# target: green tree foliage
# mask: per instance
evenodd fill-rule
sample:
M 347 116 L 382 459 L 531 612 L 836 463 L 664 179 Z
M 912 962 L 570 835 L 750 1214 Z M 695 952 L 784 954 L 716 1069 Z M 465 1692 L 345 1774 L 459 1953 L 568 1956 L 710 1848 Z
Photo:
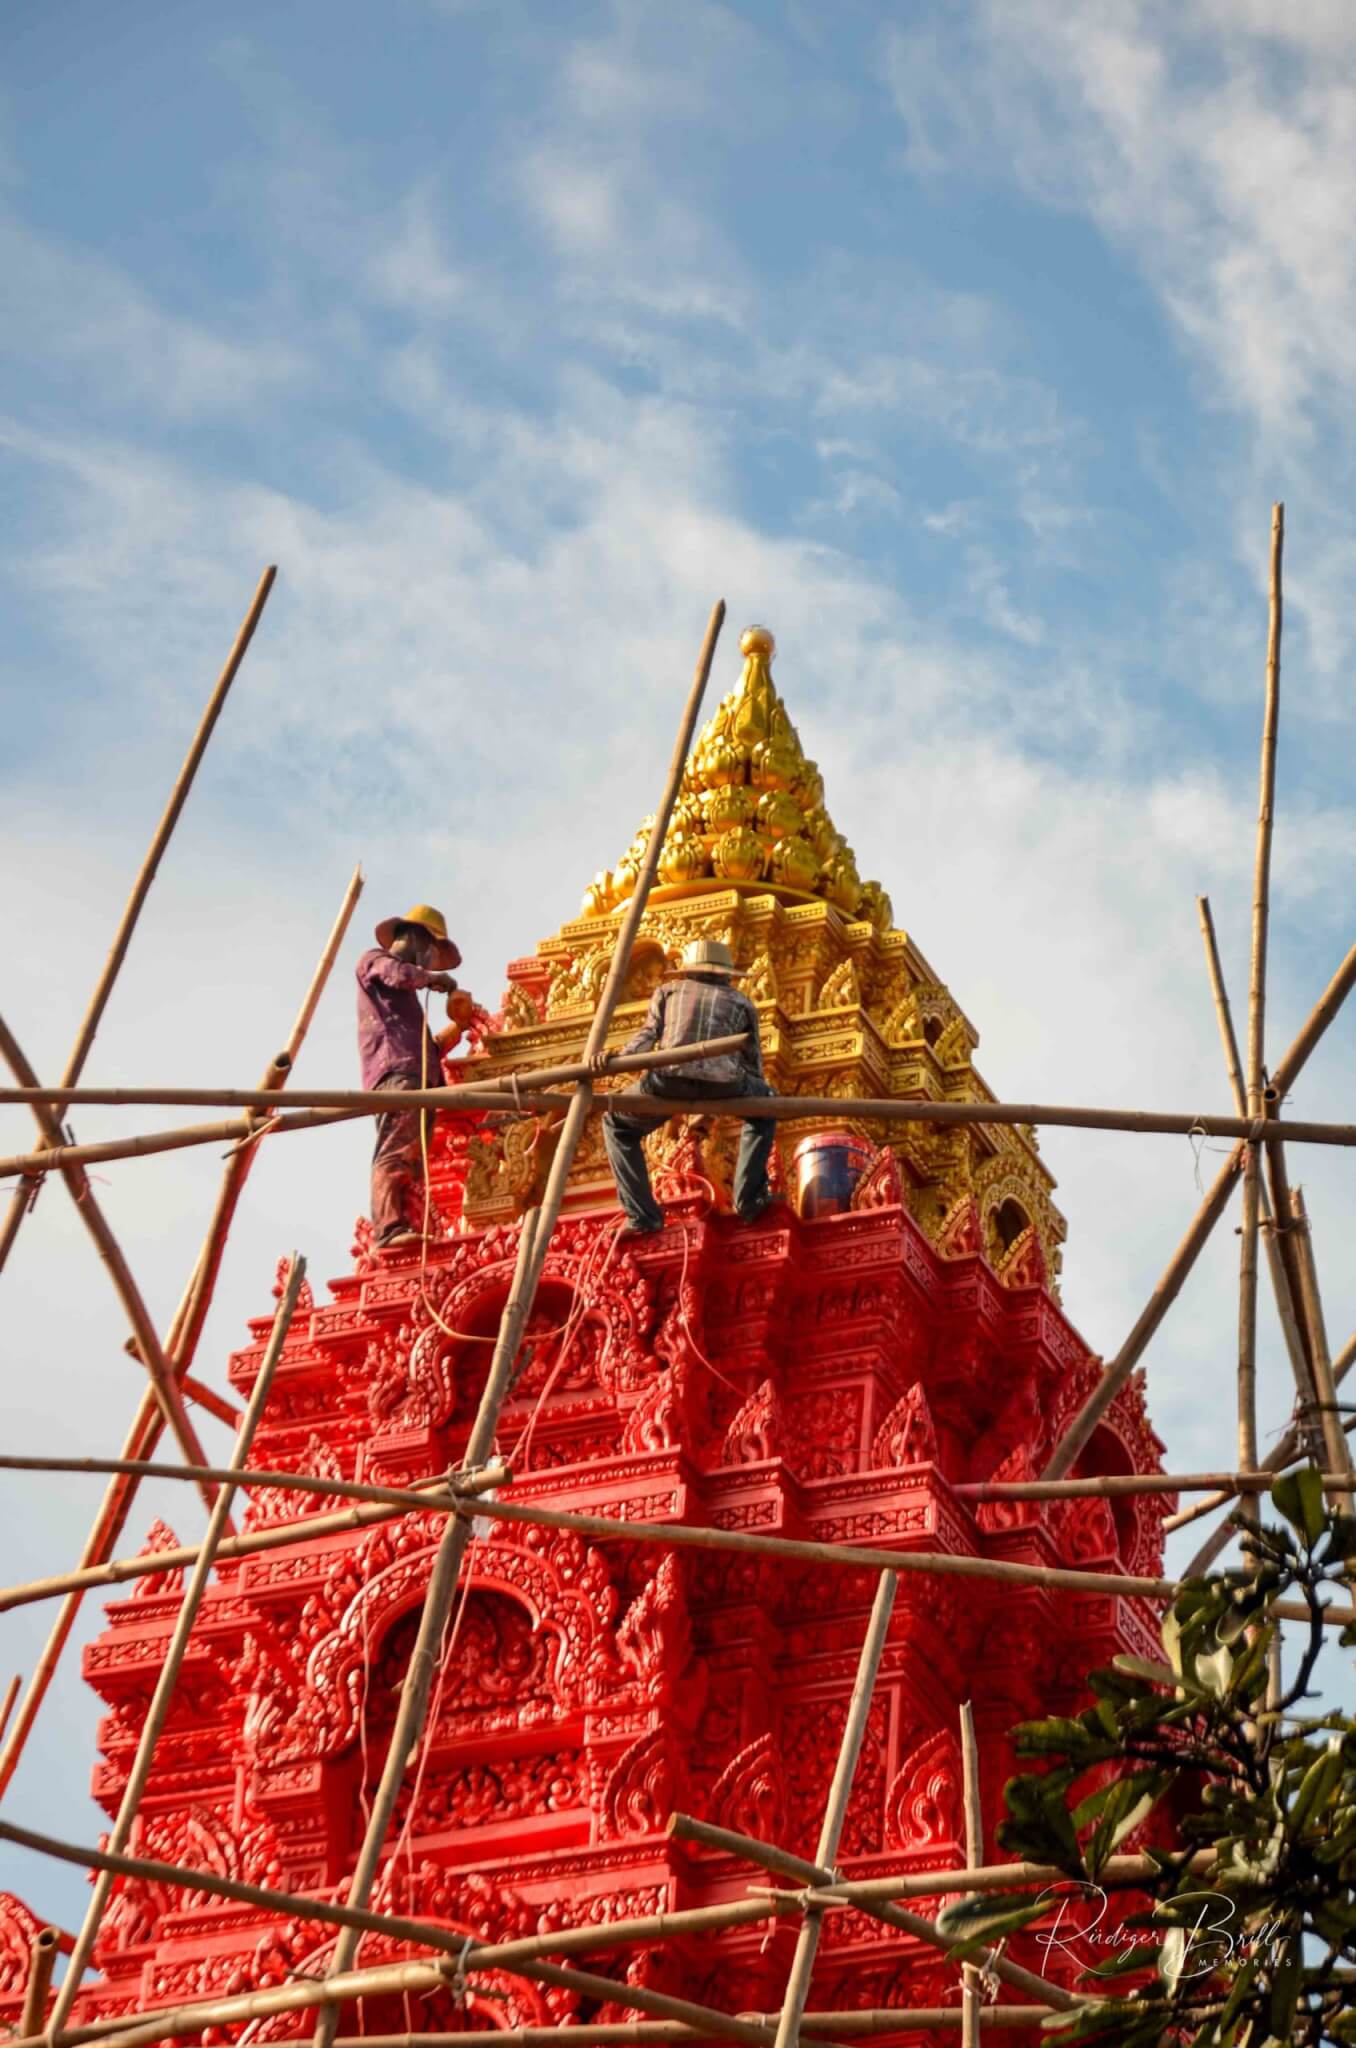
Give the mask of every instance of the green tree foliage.
M 1053 2041 L 1142 2048 L 1165 2041 L 1215 2048 L 1315 2048 L 1326 2042 L 1356 2048 L 1356 1722 L 1348 1713 L 1303 1714 L 1324 1636 L 1323 1611 L 1335 1588 L 1350 1596 L 1356 1520 L 1327 1513 L 1318 1472 L 1307 1468 L 1283 1476 L 1270 1491 L 1281 1525 L 1246 1528 L 1243 1568 L 1184 1583 L 1162 1625 L 1163 1663 L 1123 1655 L 1090 1676 L 1095 1703 L 1078 1716 L 1025 1722 L 1014 1731 L 1016 1753 L 1039 1767 L 1008 1782 L 998 1843 L 1014 1857 L 1056 1867 L 1093 1899 L 1134 1892 L 1153 1903 L 1124 1917 L 1122 1944 L 1086 1969 L 1076 1988 L 1092 2002 L 1045 2023 Z M 1019 1929 L 1050 1922 L 1059 1897 L 1033 1889 L 971 1898 L 946 1908 L 938 1925 L 972 1952 Z M 1266 1618 L 1271 1601 L 1298 1595 L 1310 1617 L 1293 1677 L 1268 1682 L 1278 1624 Z M 1108 1865 L 1160 1807 L 1174 1848 L 1148 1851 L 1155 1875 L 1130 1881 Z

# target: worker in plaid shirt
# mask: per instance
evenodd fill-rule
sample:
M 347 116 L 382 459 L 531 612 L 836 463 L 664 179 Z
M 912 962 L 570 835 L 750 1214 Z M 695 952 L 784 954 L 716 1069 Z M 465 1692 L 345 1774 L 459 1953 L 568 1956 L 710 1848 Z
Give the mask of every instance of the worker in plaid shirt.
M 665 1220 L 651 1188 L 642 1140 L 657 1126 L 654 1117 L 628 1116 L 622 1106 L 627 1095 L 637 1093 L 675 1101 L 772 1094 L 763 1073 L 756 1011 L 750 999 L 732 986 L 737 971 L 728 948 L 717 941 L 697 941 L 683 951 L 681 976 L 656 988 L 644 1024 L 622 1049 L 628 1053 L 695 1043 L 707 1039 L 747 1033 L 744 1049 L 672 1068 L 648 1069 L 616 1098 L 618 1104 L 603 1116 L 603 1135 L 621 1203 L 633 1234 L 649 1234 L 663 1229 Z M 743 1121 L 733 1190 L 735 1211 L 745 1220 L 755 1220 L 771 1200 L 766 1169 L 775 1137 L 774 1119 L 766 1117 Z

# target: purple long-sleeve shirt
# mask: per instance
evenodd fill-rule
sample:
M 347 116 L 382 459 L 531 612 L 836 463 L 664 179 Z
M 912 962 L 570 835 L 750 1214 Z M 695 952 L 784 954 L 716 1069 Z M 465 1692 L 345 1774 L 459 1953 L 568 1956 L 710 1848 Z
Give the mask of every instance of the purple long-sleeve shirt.
M 426 1025 L 419 994 L 431 978 L 428 972 L 375 946 L 362 956 L 356 968 L 358 1033 L 363 1088 L 370 1089 L 396 1071 L 426 1077 L 427 1087 L 444 1085 L 440 1053 Z

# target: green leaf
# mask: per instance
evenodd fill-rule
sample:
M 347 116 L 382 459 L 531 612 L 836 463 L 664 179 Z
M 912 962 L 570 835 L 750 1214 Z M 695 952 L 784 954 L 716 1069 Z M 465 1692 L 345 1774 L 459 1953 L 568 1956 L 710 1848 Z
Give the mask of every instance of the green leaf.
M 1214 1651 L 1207 1654 L 1197 1654 L 1195 1658 L 1195 1671 L 1197 1678 L 1216 1699 L 1224 1699 L 1229 1691 L 1234 1669 L 1234 1654 L 1227 1644 L 1221 1643 Z
M 1273 1505 L 1298 1532 L 1302 1534 L 1310 1547 L 1316 1544 L 1325 1529 L 1326 1521 L 1321 1474 L 1314 1466 L 1305 1466 L 1285 1474 L 1272 1485 L 1270 1496 Z
M 1329 1801 L 1342 1776 L 1343 1764 L 1340 1738 L 1332 1737 L 1324 1751 L 1306 1770 L 1285 1816 L 1286 1832 L 1296 1839 L 1301 1834 L 1312 1816 Z
M 1173 1670 L 1164 1664 L 1158 1663 L 1129 1654 L 1119 1654 L 1113 1660 L 1114 1669 L 1127 1675 L 1147 1681 L 1156 1686 L 1175 1688 L 1177 1681 Z
M 945 1907 L 936 1922 L 938 1932 L 961 1944 L 952 1952 L 957 1956 L 965 1956 L 1045 1915 L 1049 1909 L 1048 1901 L 1025 1893 L 987 1894 L 954 1902 Z
M 1269 2023 L 1272 2034 L 1282 2041 L 1289 2041 L 1293 2036 L 1296 2006 L 1303 1976 L 1303 1955 L 1298 1937 L 1292 1934 L 1285 1939 L 1284 1953 L 1274 1972 L 1269 2012 Z

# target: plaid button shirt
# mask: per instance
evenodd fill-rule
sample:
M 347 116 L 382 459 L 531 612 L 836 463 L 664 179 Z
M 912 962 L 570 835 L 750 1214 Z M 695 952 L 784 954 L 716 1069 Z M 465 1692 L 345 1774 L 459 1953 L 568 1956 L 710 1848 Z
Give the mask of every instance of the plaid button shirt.
M 722 1083 L 742 1082 L 763 1076 L 757 1013 L 750 999 L 721 976 L 693 973 L 659 987 L 653 994 L 645 1022 L 622 1049 L 628 1053 L 682 1045 L 745 1032 L 751 1034 L 743 1052 L 718 1055 L 669 1070 L 689 1078 Z

